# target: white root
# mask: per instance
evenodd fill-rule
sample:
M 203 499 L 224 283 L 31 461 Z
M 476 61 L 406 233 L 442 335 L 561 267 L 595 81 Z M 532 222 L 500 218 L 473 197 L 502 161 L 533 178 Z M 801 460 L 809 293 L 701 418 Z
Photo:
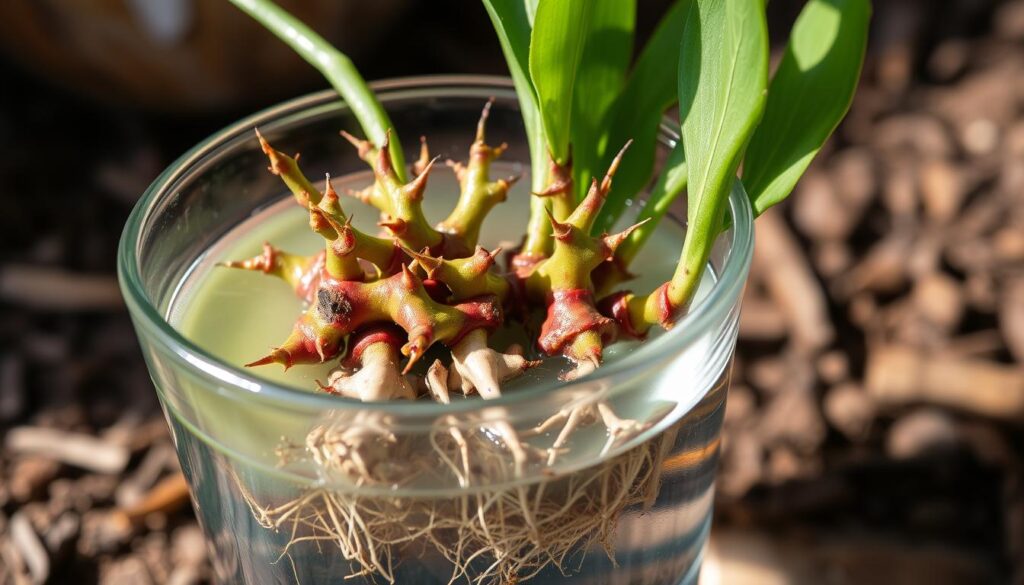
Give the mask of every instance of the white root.
M 237 474 L 231 475 L 257 521 L 264 527 L 291 535 L 280 556 L 292 553 L 334 554 L 321 546 L 332 545 L 352 565 L 348 577 L 361 576 L 395 584 L 397 557 L 409 547 L 446 559 L 451 563 L 451 583 L 464 582 L 482 585 L 523 582 L 551 566 L 566 572 L 571 555 L 585 555 L 595 545 L 601 545 L 613 559 L 612 539 L 617 522 L 627 507 L 641 504 L 658 481 L 655 472 L 662 439 L 658 438 L 633 450 L 573 474 L 547 479 L 530 485 L 487 488 L 477 494 L 454 498 L 374 496 L 316 486 L 283 502 L 262 502 Z M 470 438 L 474 453 L 489 446 L 478 436 Z
M 608 437 L 600 453 L 602 457 L 616 445 L 630 440 L 650 428 L 655 421 L 639 421 L 631 419 L 624 419 L 616 415 L 607 402 L 588 397 L 582 401 L 567 406 L 554 415 L 550 417 L 529 432 L 529 437 L 546 433 L 561 425 L 563 425 L 548 451 L 547 465 L 553 465 L 558 455 L 565 447 L 573 432 L 583 426 L 591 425 L 600 418 L 606 429 Z
M 442 424 L 446 425 L 447 432 L 455 442 L 462 462 L 461 466 L 455 464 L 447 454 L 435 444 L 435 450 L 456 476 L 461 487 L 468 487 L 470 482 L 469 455 L 468 443 L 462 431 L 457 425 L 456 417 L 446 417 Z M 435 360 L 428 370 L 424 380 L 430 395 L 438 402 L 444 404 L 450 404 L 450 395 L 447 385 L 448 371 L 439 360 Z
M 444 375 L 446 368 L 437 360 L 428 371 L 426 381 L 430 392 L 439 402 L 446 403 L 450 401 L 449 385 L 454 379 L 464 393 L 477 390 L 485 400 L 500 397 L 500 382 L 517 375 L 533 364 L 521 356 L 510 354 L 502 354 L 486 346 L 486 333 L 482 330 L 474 330 L 453 348 L 453 368 Z M 527 451 L 513 426 L 504 419 L 486 422 L 486 429 L 501 439 L 512 456 L 517 476 L 522 475 L 529 458 Z M 461 440 L 453 435 L 457 443 Z M 453 431 L 459 430 L 452 426 Z
M 516 346 L 512 346 L 510 353 L 502 353 L 488 347 L 486 330 L 477 329 L 467 334 L 452 350 L 453 366 L 449 373 L 448 387 L 458 387 L 465 395 L 475 389 L 482 397 L 489 400 L 501 395 L 500 384 L 523 373 L 527 369 L 534 367 L 541 362 L 528 360 L 521 354 L 521 349 Z
M 396 399 L 413 399 L 417 396 L 414 387 L 401 372 L 399 352 L 394 346 L 386 342 L 379 342 L 368 346 L 362 353 L 360 370 L 352 374 L 340 369 L 331 373 L 327 385 L 322 388 L 329 392 L 364 401 L 376 401 Z
M 574 361 L 575 368 L 561 375 L 560 378 L 564 381 L 573 381 L 593 373 L 598 368 L 600 364 L 596 357 L 592 356 L 588 356 L 580 361 Z

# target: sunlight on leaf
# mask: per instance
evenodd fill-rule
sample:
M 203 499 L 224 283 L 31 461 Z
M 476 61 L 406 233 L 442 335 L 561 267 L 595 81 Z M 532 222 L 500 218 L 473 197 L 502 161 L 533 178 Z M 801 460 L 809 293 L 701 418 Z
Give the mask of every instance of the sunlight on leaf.
M 577 72 L 572 113 L 571 139 L 573 160 L 573 176 L 577 199 L 583 199 L 591 178 L 602 176 L 605 169 L 599 167 L 607 150 L 620 148 L 622 144 L 608 144 L 607 113 L 622 89 L 632 55 L 637 0 L 594 0 L 591 23 L 582 58 Z
M 568 160 L 573 99 L 577 71 L 582 55 L 590 23 L 593 0 L 539 0 L 529 48 L 529 71 L 536 92 L 549 150 L 555 160 L 563 164 Z
M 598 168 L 607 167 L 617 148 L 613 145 L 624 143 L 628 139 L 634 140 L 629 153 L 623 160 L 606 201 L 595 224 L 594 233 L 610 231 L 625 209 L 628 200 L 637 196 L 650 180 L 654 165 L 657 132 L 665 112 L 677 99 L 676 72 L 678 68 L 680 40 L 692 0 L 677 0 L 664 16 L 640 55 L 628 78 L 622 93 L 612 107 L 605 123 L 608 128 L 608 147 Z
M 732 188 L 743 151 L 764 110 L 768 63 L 768 42 L 763 2 L 747 0 L 696 0 L 689 13 L 683 37 L 679 67 L 679 97 L 683 144 L 688 166 L 688 226 L 681 260 L 669 291 L 680 304 L 689 303 L 720 227 L 728 195 Z
M 771 83 L 764 118 L 751 140 L 744 166 L 744 183 L 757 215 L 786 198 L 817 153 L 849 109 L 859 76 L 864 55 L 871 10 L 870 0 L 810 0 L 795 23 L 786 52 Z

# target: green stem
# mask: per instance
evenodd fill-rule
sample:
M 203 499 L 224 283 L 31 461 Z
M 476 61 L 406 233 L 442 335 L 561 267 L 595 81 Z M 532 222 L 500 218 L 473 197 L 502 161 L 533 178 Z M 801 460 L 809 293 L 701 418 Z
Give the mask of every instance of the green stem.
M 654 232 L 661 219 L 665 216 L 672 204 L 687 187 L 687 168 L 681 140 L 679 141 L 670 153 L 657 182 L 637 217 L 636 222 L 648 221 L 636 228 L 615 253 L 622 269 L 626 269 Z
M 552 252 L 551 228 L 547 213 L 551 211 L 552 201 L 548 198 L 543 198 L 531 195 L 530 208 L 530 214 L 526 234 L 526 239 L 519 253 L 529 257 L 539 258 L 546 257 Z
M 237 7 L 248 14 L 288 45 L 305 60 L 319 70 L 346 102 L 358 120 L 369 139 L 379 146 L 384 143 L 386 131 L 393 128 L 391 121 L 371 90 L 350 59 L 303 23 L 270 0 L 229 0 Z M 397 135 L 392 131 L 390 150 L 395 167 L 401 181 L 407 180 L 403 153 Z

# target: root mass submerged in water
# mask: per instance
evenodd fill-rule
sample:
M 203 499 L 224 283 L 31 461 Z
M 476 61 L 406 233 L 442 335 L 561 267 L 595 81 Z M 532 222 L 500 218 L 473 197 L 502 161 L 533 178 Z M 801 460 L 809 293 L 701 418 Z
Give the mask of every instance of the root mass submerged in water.
M 340 435 L 334 429 L 321 427 L 311 432 L 304 450 L 312 453 L 318 468 L 334 469 L 358 478 L 353 488 L 314 487 L 287 503 L 274 506 L 261 504 L 236 476 L 236 481 L 258 522 L 266 528 L 286 533 L 289 539 L 280 555 L 294 554 L 296 547 L 314 545 L 318 554 L 331 555 L 334 546 L 353 568 L 347 578 L 363 576 L 395 584 L 399 559 L 414 556 L 430 563 L 431 556 L 452 566 L 450 583 L 463 582 L 476 584 L 523 583 L 551 566 L 569 575 L 594 545 L 599 543 L 614 563 L 613 537 L 619 518 L 628 507 L 652 501 L 659 487 L 664 434 L 591 467 L 523 486 L 500 481 L 514 477 L 508 466 L 508 453 L 482 433 L 444 432 L 432 436 L 432 449 L 437 458 L 403 456 L 402 461 L 418 461 L 418 467 L 397 465 L 371 469 L 350 463 L 354 445 L 339 443 Z M 428 472 L 443 465 L 473 487 L 446 497 L 360 495 L 359 484 Z M 364 448 L 373 443 L 395 455 L 400 445 L 369 432 L 357 434 Z M 465 461 L 466 453 L 474 453 L 474 460 Z

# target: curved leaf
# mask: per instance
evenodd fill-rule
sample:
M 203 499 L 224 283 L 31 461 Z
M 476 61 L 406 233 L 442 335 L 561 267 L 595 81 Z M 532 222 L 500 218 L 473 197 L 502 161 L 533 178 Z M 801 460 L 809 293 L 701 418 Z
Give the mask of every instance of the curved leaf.
M 536 170 L 546 168 L 546 156 L 545 139 L 536 96 L 529 74 L 529 49 L 531 33 L 529 0 L 482 0 L 495 29 L 517 93 L 531 154 L 533 190 L 540 191 L 543 187 L 544 173 Z
M 399 178 L 404 181 L 406 172 L 402 147 L 395 129 L 383 107 L 349 58 L 335 48 L 331 44 L 305 24 L 270 0 L 229 0 L 237 7 L 248 14 L 290 47 L 301 57 L 321 72 L 350 107 L 368 138 L 378 146 L 383 145 L 387 130 L 391 128 L 390 151 Z
M 622 90 L 632 55 L 636 14 L 636 0 L 594 0 L 590 26 L 582 58 L 577 70 L 572 113 L 571 138 L 573 165 L 573 176 L 577 199 L 583 199 L 591 178 L 602 176 L 605 169 L 600 168 L 605 151 L 609 149 L 618 150 L 623 144 L 609 144 L 606 120 L 609 110 Z
M 744 166 L 744 183 L 757 215 L 785 199 L 819 150 L 849 109 L 858 80 L 864 55 L 871 10 L 870 0 L 810 0 L 800 14 L 793 28 L 786 52 L 770 85 L 764 116 L 749 145 Z
M 696 0 L 690 11 L 683 36 L 679 69 L 679 98 L 683 145 L 687 162 L 688 187 L 687 228 L 681 260 L 669 291 L 677 304 L 687 304 L 695 290 L 721 224 L 726 201 L 734 182 L 743 151 L 764 111 L 768 64 L 768 43 L 764 3 L 760 0 Z
M 629 153 L 623 158 L 609 193 L 593 229 L 594 234 L 611 231 L 624 210 L 628 200 L 634 197 L 649 181 L 653 170 L 657 132 L 664 113 L 677 99 L 676 75 L 679 57 L 679 44 L 692 0 L 677 0 L 663 17 L 638 58 L 619 97 L 608 114 L 608 147 L 598 168 L 607 167 L 619 146 L 632 137 L 634 141 Z
M 573 96 L 577 69 L 581 59 L 590 23 L 593 0 L 540 0 L 537 6 L 529 50 L 529 71 L 537 96 L 548 147 L 551 155 L 558 163 L 563 164 L 568 160 Z

